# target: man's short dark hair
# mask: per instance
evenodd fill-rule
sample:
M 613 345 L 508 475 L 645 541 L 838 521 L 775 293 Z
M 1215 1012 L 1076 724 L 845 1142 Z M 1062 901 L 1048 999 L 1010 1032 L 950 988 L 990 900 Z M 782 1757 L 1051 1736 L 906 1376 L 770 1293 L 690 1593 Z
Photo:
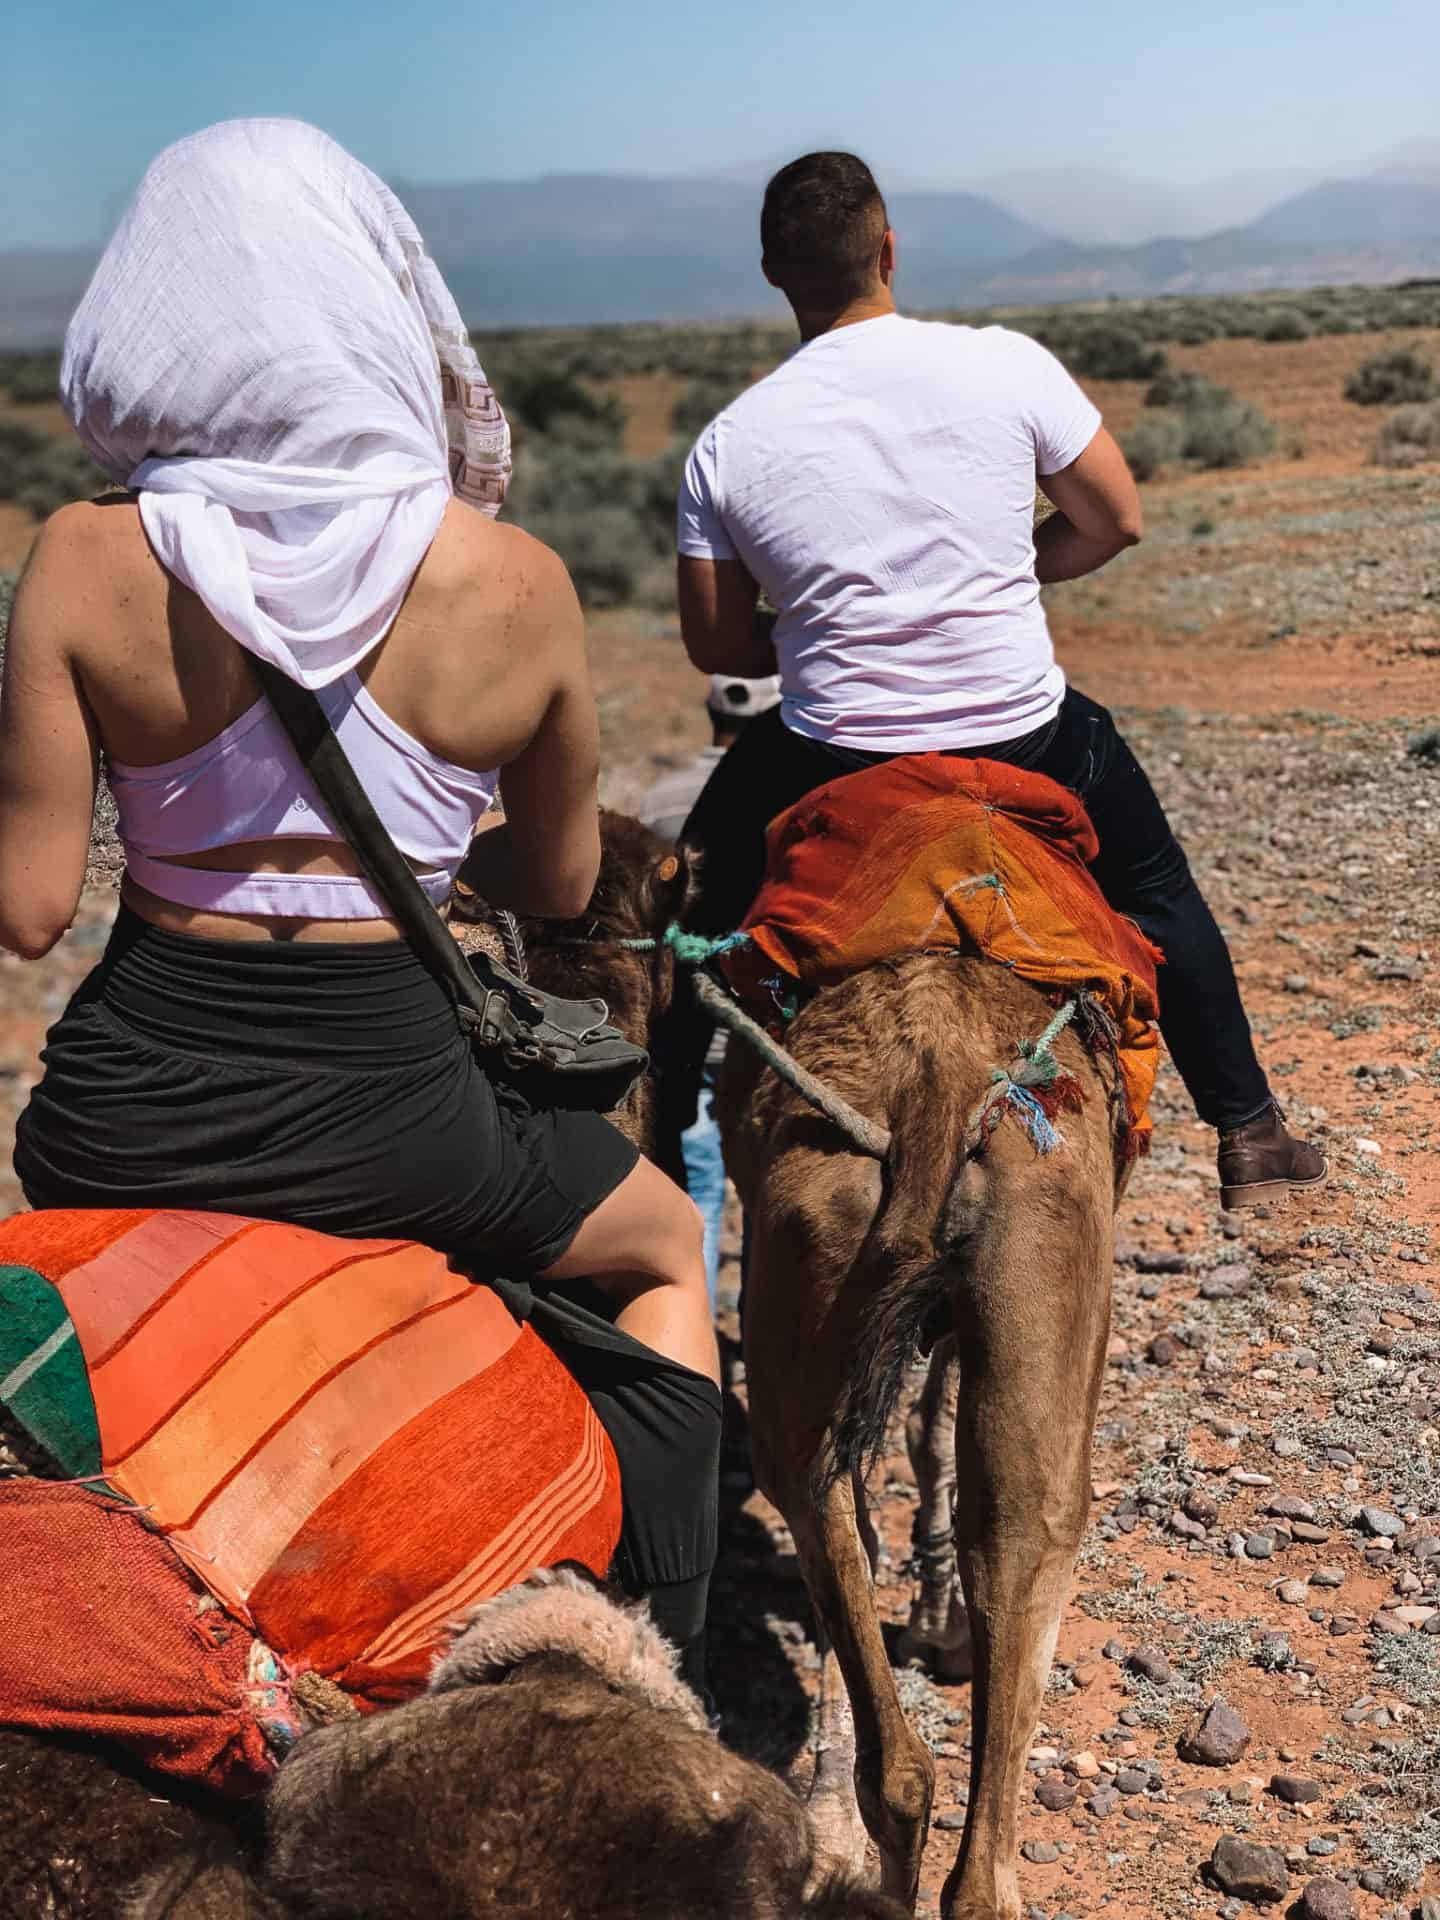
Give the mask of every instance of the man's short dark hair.
M 802 156 L 777 172 L 767 186 L 761 214 L 762 253 L 766 272 L 796 306 L 813 310 L 837 309 L 864 294 L 874 283 L 881 243 L 889 221 L 884 201 L 870 168 L 853 153 L 825 151 Z

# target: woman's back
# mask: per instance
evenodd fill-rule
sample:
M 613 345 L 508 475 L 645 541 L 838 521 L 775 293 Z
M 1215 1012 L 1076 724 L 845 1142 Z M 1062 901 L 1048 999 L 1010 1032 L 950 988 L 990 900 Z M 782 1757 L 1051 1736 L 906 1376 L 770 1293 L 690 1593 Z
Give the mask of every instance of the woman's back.
M 584 679 L 583 641 L 570 585 L 554 556 L 516 528 L 501 527 L 459 501 L 450 503 L 387 638 L 361 662 L 356 674 L 383 727 L 453 771 L 452 786 L 517 760 L 537 741 L 558 698 Z M 17 613 L 17 641 L 27 653 L 64 647 L 105 758 L 118 766 L 123 829 L 126 781 L 198 754 L 254 710 L 262 695 L 248 656 L 194 594 L 167 574 L 149 546 L 134 498 L 116 496 L 61 511 L 42 532 Z M 332 920 L 193 909 L 160 894 L 187 890 L 166 884 L 149 861 L 146 887 L 127 881 L 130 903 L 158 925 L 218 937 L 394 938 L 395 926 L 386 918 Z M 296 835 L 291 824 L 283 837 L 214 843 L 214 834 L 187 842 L 209 850 L 186 857 L 172 832 L 162 858 L 171 864 L 229 873 L 353 875 L 359 870 L 351 851 L 326 833 Z M 262 796 L 233 793 L 229 805 L 242 818 Z M 475 777 L 476 815 L 484 810 L 490 787 Z

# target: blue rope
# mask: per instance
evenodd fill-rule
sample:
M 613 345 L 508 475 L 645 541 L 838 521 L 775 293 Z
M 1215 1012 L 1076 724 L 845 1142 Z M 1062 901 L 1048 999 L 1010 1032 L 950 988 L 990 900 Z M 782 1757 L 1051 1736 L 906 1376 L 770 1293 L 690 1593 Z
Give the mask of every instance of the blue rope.
M 1006 1088 L 1005 1099 L 1021 1119 L 1037 1153 L 1045 1156 L 1055 1151 L 1061 1143 L 1062 1136 L 1049 1119 L 1035 1096 L 1024 1086 L 1012 1081 Z
M 717 939 L 686 932 L 672 921 L 659 940 L 653 937 L 621 939 L 618 943 L 625 950 L 639 952 L 653 951 L 662 944 L 669 947 L 683 963 L 699 966 L 712 959 L 750 943 L 750 934 L 740 931 L 732 932 Z

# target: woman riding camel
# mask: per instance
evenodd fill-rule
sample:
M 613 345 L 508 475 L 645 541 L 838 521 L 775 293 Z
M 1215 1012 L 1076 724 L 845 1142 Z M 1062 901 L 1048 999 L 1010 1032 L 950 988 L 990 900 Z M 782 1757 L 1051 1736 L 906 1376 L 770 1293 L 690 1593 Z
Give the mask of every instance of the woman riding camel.
M 459 869 L 488 902 L 527 914 L 570 916 L 585 907 L 598 870 L 597 727 L 578 603 L 560 560 L 518 529 L 494 524 L 509 471 L 508 431 L 450 296 L 403 207 L 377 178 L 316 129 L 283 120 L 219 125 L 167 149 L 150 168 L 68 331 L 62 397 L 81 440 L 125 494 L 61 509 L 40 532 L 15 600 L 0 716 L 0 945 L 30 959 L 46 954 L 73 920 L 83 883 L 102 753 L 127 861 L 119 913 L 106 953 L 48 1035 L 44 1073 L 19 1124 L 14 1164 L 32 1206 L 183 1208 L 262 1216 L 345 1236 L 413 1237 L 443 1251 L 481 1282 L 530 1282 L 536 1327 L 561 1348 L 614 1440 L 626 1489 L 621 1570 L 697 1667 L 715 1532 L 719 1396 L 698 1218 L 693 1205 L 599 1114 L 543 1105 L 492 1079 L 459 1022 L 456 1002 L 413 950 L 337 830 L 256 680 L 255 658 L 315 692 L 383 822 L 438 906 Z M 583 1278 L 608 1300 L 614 1327 L 551 1300 L 551 1284 Z M 505 824 L 472 840 L 501 771 Z M 571 1325 L 604 1329 L 567 1346 Z

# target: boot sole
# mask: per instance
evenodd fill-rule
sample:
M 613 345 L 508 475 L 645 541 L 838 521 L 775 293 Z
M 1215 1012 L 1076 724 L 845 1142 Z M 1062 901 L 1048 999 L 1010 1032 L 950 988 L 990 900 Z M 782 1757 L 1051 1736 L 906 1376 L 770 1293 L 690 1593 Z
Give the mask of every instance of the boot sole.
M 1291 1194 L 1312 1192 L 1328 1184 L 1329 1170 L 1328 1164 L 1319 1175 L 1304 1181 L 1279 1180 L 1220 1187 L 1220 1205 L 1222 1210 L 1232 1212 L 1247 1210 L 1262 1205 L 1288 1206 Z

